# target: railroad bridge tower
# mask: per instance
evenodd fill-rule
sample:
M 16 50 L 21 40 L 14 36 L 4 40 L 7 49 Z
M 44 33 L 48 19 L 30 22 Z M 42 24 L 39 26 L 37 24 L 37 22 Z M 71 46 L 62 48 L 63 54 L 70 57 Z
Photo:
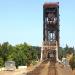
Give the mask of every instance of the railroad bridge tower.
M 45 3 L 43 6 L 43 42 L 41 50 L 41 60 L 43 60 L 49 58 L 50 58 L 51 61 L 55 61 L 58 60 L 58 54 L 59 40 L 59 3 L 58 2 L 55 2 L 51 3 Z

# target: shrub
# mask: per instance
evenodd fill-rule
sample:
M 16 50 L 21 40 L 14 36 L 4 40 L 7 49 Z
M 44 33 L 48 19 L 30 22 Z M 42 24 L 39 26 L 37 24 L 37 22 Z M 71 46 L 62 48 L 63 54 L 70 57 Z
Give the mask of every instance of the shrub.
M 74 69 L 75 67 L 75 54 L 71 59 L 69 63 L 70 63 L 71 68 Z

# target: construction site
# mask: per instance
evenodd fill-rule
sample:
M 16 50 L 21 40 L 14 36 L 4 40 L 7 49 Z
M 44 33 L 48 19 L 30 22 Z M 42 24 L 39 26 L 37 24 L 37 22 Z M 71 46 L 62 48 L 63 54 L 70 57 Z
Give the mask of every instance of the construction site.
M 1 70 L 0 75 L 10 75 L 8 74 L 15 75 L 75 75 L 72 70 L 69 64 L 68 63 L 64 61 L 64 64 L 63 62 L 59 60 L 58 55 L 58 50 L 60 46 L 60 33 L 59 35 L 60 31 L 59 16 L 59 11 L 60 5 L 59 7 L 59 2 L 47 2 L 49 3 L 44 3 L 43 6 L 43 23 L 42 27 L 43 25 L 43 31 L 42 29 L 43 33 L 43 40 L 41 48 L 41 57 L 39 62 L 34 66 L 30 68 L 23 69 L 14 71 L 4 71 L 6 72 L 2 71 Z
M 59 38 L 60 40 L 59 35 L 60 37 L 59 33 L 60 29 L 59 24 L 59 2 L 54 2 L 52 3 L 45 3 L 43 6 L 43 41 L 41 49 L 41 61 L 42 61 L 40 65 L 36 67 L 32 72 L 31 70 L 28 74 L 27 72 L 27 75 L 73 75 L 72 72 L 71 68 L 70 68 L 69 64 L 66 63 L 66 65 L 61 62 L 58 57 L 58 51 L 60 44 Z

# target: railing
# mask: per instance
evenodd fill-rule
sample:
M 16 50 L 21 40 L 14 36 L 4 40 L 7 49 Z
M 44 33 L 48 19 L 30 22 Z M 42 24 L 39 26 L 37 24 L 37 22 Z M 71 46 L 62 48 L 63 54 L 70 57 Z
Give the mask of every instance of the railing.
M 42 45 L 43 50 L 47 50 L 45 49 L 49 50 L 47 49 L 56 50 L 57 46 L 57 41 L 50 42 L 48 41 L 44 41 Z
M 56 41 L 49 41 L 51 42 L 47 41 L 45 41 L 44 40 L 43 45 L 55 46 L 56 46 Z

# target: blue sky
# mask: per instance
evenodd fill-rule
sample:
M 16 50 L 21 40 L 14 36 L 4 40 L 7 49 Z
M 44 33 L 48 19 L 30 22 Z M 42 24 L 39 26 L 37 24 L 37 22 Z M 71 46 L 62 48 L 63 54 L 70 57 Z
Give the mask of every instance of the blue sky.
M 46 2 L 59 2 L 60 8 L 59 6 L 60 10 L 60 46 L 64 47 L 65 45 L 66 44 L 67 44 L 72 47 L 73 46 L 75 45 L 75 1 L 73 0 L 0 0 L 0 43 L 2 43 L 8 41 L 9 43 L 14 45 L 17 44 L 21 43 L 26 42 L 31 45 L 40 46 L 41 46 L 43 35 L 43 4 Z

